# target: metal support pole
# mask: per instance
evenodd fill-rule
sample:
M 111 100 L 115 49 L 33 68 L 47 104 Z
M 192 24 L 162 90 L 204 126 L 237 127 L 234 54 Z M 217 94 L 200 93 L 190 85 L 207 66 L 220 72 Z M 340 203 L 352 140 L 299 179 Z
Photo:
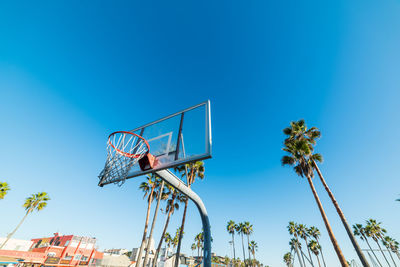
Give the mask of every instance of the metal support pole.
M 162 170 L 155 173 L 161 177 L 161 178 L 170 184 L 189 198 L 195 203 L 199 211 L 201 218 L 203 227 L 204 237 L 204 250 L 203 267 L 211 267 L 211 236 L 210 225 L 207 212 L 205 207 L 202 201 L 198 195 L 184 184 L 177 176 L 168 170 Z

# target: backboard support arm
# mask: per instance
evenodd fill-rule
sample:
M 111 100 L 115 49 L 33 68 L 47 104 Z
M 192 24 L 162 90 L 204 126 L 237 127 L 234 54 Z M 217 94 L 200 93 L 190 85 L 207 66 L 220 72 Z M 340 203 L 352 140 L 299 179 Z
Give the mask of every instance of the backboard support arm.
M 204 237 L 204 246 L 203 267 L 211 267 L 211 236 L 210 225 L 208 216 L 207 211 L 204 204 L 199 196 L 187 186 L 174 174 L 170 170 L 165 169 L 165 170 L 156 171 L 155 173 L 162 178 L 162 179 L 170 184 L 193 201 L 197 207 L 199 211 L 201 218 L 203 227 Z

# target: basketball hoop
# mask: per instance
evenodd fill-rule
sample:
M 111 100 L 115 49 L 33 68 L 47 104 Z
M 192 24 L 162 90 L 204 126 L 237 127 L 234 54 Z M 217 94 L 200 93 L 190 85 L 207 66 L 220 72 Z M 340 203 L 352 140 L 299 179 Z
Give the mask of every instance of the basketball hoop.
M 142 137 L 132 132 L 124 131 L 117 131 L 109 135 L 107 143 L 107 159 L 104 168 L 100 174 L 99 177 L 101 183 L 115 181 L 118 185 L 122 185 L 126 179 L 129 171 L 133 165 L 148 154 L 150 147 L 147 141 Z

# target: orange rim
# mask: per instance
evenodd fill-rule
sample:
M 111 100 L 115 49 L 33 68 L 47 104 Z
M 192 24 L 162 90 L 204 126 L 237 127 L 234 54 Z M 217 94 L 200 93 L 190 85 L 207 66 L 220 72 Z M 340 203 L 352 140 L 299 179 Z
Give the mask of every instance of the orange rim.
M 133 135 L 143 140 L 145 143 L 148 149 L 146 153 L 150 150 L 150 147 L 147 141 L 143 137 L 132 132 L 126 131 L 117 131 L 112 133 L 111 133 L 108 138 L 108 141 L 109 145 L 113 147 L 116 151 L 124 156 L 131 158 L 138 158 L 142 156 L 144 154 L 134 154 L 123 151 L 115 147 L 111 142 L 111 137 L 115 134 L 116 134 L 120 133 Z

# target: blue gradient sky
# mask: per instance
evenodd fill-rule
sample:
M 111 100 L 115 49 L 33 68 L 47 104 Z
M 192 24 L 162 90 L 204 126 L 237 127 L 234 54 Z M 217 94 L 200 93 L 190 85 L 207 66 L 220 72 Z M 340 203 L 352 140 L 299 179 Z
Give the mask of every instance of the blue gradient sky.
M 144 223 L 145 203 L 137 187 L 142 179 L 132 179 L 120 188 L 116 186 L 97 187 L 97 176 L 104 164 L 106 136 L 112 131 L 129 129 L 210 98 L 212 104 L 213 138 L 213 159 L 206 161 L 206 179 L 195 184 L 194 188 L 203 198 L 209 212 L 214 239 L 213 250 L 223 256 L 231 254 L 225 229 L 227 220 L 252 222 L 255 231 L 252 237 L 260 246 L 256 256 L 266 265 L 283 266 L 282 255 L 289 250 L 286 224 L 291 220 L 319 227 L 322 233 L 321 245 L 331 266 L 339 265 L 308 185 L 288 168 L 281 167 L 280 163 L 283 135 L 281 131 L 292 120 L 302 118 L 321 129 L 323 136 L 316 148 L 326 159 L 321 168 L 350 223 L 362 222 L 371 217 L 381 221 L 393 237 L 400 239 L 399 219 L 400 203 L 393 202 L 400 192 L 399 166 L 400 62 L 400 2 L 396 0 L 360 1 L 204 1 L 146 2 L 120 1 L 51 1 L 1 2 L 0 7 L 0 167 L 0 180 L 8 182 L 13 190 L 1 202 L 0 236 L 5 236 L 18 222 L 25 212 L 21 206 L 25 197 L 39 191 L 47 191 L 52 199 L 46 210 L 30 216 L 14 237 L 26 239 L 49 235 L 57 231 L 67 234 L 90 235 L 98 237 L 100 248 L 124 247 L 129 249 L 138 245 Z M 316 181 L 316 186 L 344 255 L 349 259 L 357 258 L 337 216 L 320 182 Z M 190 253 L 189 246 L 201 227 L 196 208 L 190 205 L 183 251 Z M 181 216 L 181 211 L 174 217 L 169 231 L 174 233 Z M 160 218 L 156 237 L 164 220 Z

